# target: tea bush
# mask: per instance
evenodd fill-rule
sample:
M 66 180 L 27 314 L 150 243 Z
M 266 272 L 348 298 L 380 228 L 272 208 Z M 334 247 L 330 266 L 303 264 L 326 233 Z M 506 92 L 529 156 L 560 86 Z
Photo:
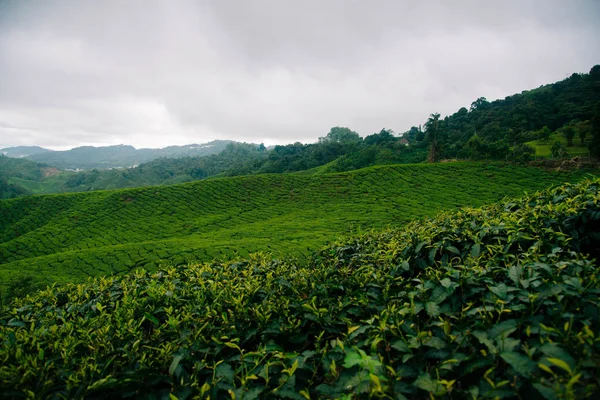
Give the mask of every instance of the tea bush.
M 32 278 L 36 284 L 50 284 L 54 282 L 83 282 L 87 277 L 127 272 L 138 267 L 154 270 L 160 265 L 179 265 L 219 258 L 231 258 L 259 251 L 306 256 L 330 241 L 366 230 L 400 224 L 445 210 L 468 206 L 478 206 L 500 200 L 507 195 L 517 196 L 567 181 L 577 181 L 585 175 L 583 171 L 554 171 L 501 164 L 465 163 L 449 163 L 436 165 L 414 165 L 375 167 L 347 173 L 317 175 L 268 175 L 208 180 L 165 187 L 148 187 L 136 189 L 39 196 L 0 201 L 0 284 L 5 290 L 12 281 Z
M 266 398 L 414 398 L 482 399 L 505 398 L 583 399 L 600 397 L 600 272 L 596 261 L 600 251 L 600 179 L 575 184 L 567 184 L 520 199 L 481 208 L 443 214 L 396 229 L 365 234 L 325 247 L 306 262 L 257 254 L 239 260 L 162 268 L 157 273 L 140 269 L 120 277 L 97 278 L 84 283 L 50 288 L 16 301 L 0 315 L 0 394 L 12 398 L 228 398 L 243 399 Z

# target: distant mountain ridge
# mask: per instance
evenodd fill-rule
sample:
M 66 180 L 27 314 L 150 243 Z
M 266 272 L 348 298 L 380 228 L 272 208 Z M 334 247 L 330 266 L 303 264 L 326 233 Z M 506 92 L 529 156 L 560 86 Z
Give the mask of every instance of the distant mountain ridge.
M 21 158 L 33 155 L 47 152 L 51 152 L 52 150 L 47 149 L 37 146 L 17 146 L 15 147 L 11 147 L 0 149 L 0 154 L 10 157 L 15 158 Z
M 143 148 L 139 149 L 129 145 L 120 145 L 96 147 L 90 146 L 84 146 L 62 151 L 54 151 L 35 146 L 22 146 L 0 149 L 0 154 L 15 158 L 26 158 L 33 161 L 66 170 L 81 170 L 104 169 L 130 167 L 162 157 L 175 157 L 204 156 L 218 153 L 225 149 L 228 144 L 234 142 L 229 140 L 217 140 L 206 143 L 177 146 L 170 146 L 160 149 Z

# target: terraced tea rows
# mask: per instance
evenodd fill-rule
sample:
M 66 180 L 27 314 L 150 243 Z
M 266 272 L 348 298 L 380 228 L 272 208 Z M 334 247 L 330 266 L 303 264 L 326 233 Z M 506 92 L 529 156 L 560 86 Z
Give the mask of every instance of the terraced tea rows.
M 12 279 L 29 276 L 42 283 L 80 281 L 87 277 L 123 272 L 141 266 L 152 270 L 162 263 L 175 265 L 259 251 L 304 255 L 331 240 L 362 230 L 400 224 L 420 217 L 433 215 L 440 210 L 466 206 L 477 206 L 498 200 L 508 195 L 516 196 L 567 181 L 578 181 L 585 172 L 557 172 L 499 164 L 453 163 L 451 164 L 374 167 L 349 173 L 321 175 L 266 175 L 209 180 L 165 187 L 148 187 L 136 189 L 28 197 L 0 202 L 0 282 L 6 284 Z
M 600 268 L 600 179 L 593 179 L 476 209 L 440 213 L 436 218 L 412 222 L 401 228 L 372 232 L 325 246 L 305 263 L 285 257 L 276 260 L 260 252 L 244 259 L 164 268 L 155 273 L 141 269 L 118 277 L 101 277 L 82 284 L 69 284 L 41 291 L 0 310 L 0 398 L 85 399 L 382 399 L 600 399 Z

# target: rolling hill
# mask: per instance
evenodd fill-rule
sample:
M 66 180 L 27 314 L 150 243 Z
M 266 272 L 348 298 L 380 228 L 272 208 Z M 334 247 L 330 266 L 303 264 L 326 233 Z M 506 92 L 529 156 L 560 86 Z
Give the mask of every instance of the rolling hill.
M 230 143 L 235 142 L 227 140 L 216 140 L 207 143 L 178 146 L 170 146 L 159 149 L 144 148 L 139 149 L 126 145 L 104 146 L 97 147 L 91 146 L 84 146 L 62 151 L 54 151 L 34 146 L 23 146 L 0 149 L 0 153 L 9 157 L 26 158 L 32 161 L 40 163 L 61 169 L 82 170 L 120 168 L 130 167 L 162 157 L 202 156 L 219 153 Z
M 44 290 L 0 310 L 0 398 L 28 398 L 279 399 L 355 399 L 360 398 L 443 399 L 591 399 L 600 396 L 600 317 L 600 271 L 596 260 L 600 253 L 600 179 L 564 185 L 521 199 L 510 199 L 488 207 L 446 213 L 396 229 L 364 234 L 329 245 L 304 263 L 292 258 L 275 259 L 263 254 L 235 260 L 165 268 L 155 273 L 139 270 L 121 277 L 108 277 Z M 493 187 L 505 183 L 508 193 L 516 188 L 505 179 L 523 172 L 540 180 L 545 176 L 529 172 L 492 169 L 472 178 Z M 345 181 L 357 181 L 367 176 L 349 174 L 330 178 L 338 189 L 322 192 L 325 198 L 336 193 L 347 199 L 353 197 Z M 457 194 L 446 186 L 426 185 L 433 176 L 421 169 L 422 183 L 441 198 Z M 375 175 L 384 171 L 398 186 L 411 171 L 379 169 L 362 172 Z M 128 191 L 128 197 L 114 199 L 140 203 L 139 192 Z M 455 169 L 456 183 L 457 187 L 466 180 Z M 201 184 L 185 185 L 199 195 Z M 298 202 L 309 193 L 295 193 Z M 287 187 L 279 195 L 290 195 Z M 422 196 L 430 191 L 416 190 Z M 392 212 L 399 202 L 386 210 Z
M 30 277 L 38 284 L 78 282 L 88 277 L 124 272 L 139 266 L 152 270 L 163 264 L 177 265 L 263 251 L 301 255 L 307 255 L 331 240 L 369 229 L 397 226 L 411 220 L 434 215 L 439 211 L 494 202 L 506 196 L 517 196 L 568 181 L 577 181 L 585 175 L 585 171 L 554 171 L 506 164 L 462 163 L 373 167 L 346 173 L 314 175 L 288 174 L 273 174 L 207 180 L 171 186 L 26 197 L 0 201 L 0 280 L 5 286 L 15 279 Z

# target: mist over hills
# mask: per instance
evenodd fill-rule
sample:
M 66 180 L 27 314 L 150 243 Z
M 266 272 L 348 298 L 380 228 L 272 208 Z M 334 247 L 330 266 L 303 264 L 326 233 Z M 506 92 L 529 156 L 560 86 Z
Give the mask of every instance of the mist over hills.
M 462 390 L 475 378 L 480 384 L 468 393 L 487 393 L 490 397 L 528 397 L 533 388 L 541 393 L 578 393 L 567 398 L 594 397 L 598 392 L 597 376 L 598 286 L 598 168 L 538 168 L 527 163 L 542 150 L 562 162 L 570 155 L 600 156 L 600 69 L 597 65 L 589 74 L 576 74 L 563 81 L 493 102 L 480 98 L 448 117 L 433 113 L 423 127 L 414 127 L 400 136 L 388 129 L 363 137 L 346 127 L 334 127 L 316 143 L 297 143 L 268 149 L 261 145 L 228 142 L 217 154 L 189 157 L 180 146 L 169 147 L 166 156 L 129 168 L 95 169 L 78 172 L 61 170 L 42 161 L 64 152 L 46 152 L 15 159 L 0 154 L 0 197 L 20 197 L 0 201 L 0 326 L 0 355 L 8 362 L 0 368 L 0 388 L 48 394 L 50 381 L 68 397 L 76 397 L 63 372 L 86 373 L 72 358 L 77 356 L 93 372 L 101 362 L 107 372 L 94 374 L 95 384 L 82 380 L 77 393 L 108 393 L 138 386 L 130 392 L 139 395 L 155 388 L 211 391 L 212 398 L 226 397 L 225 393 L 284 393 L 263 375 L 245 378 L 248 356 L 258 354 L 270 376 L 280 372 L 279 382 L 290 382 L 288 393 L 306 393 L 314 379 L 338 370 L 303 397 L 338 397 L 355 391 L 396 394 L 400 398 L 439 397 Z M 140 151 L 126 145 L 101 149 L 104 166 Z M 477 206 L 549 187 L 562 185 L 523 199 L 510 199 L 480 210 L 466 209 L 428 221 L 439 212 Z M 68 153 L 72 162 L 88 161 L 97 149 L 83 147 Z M 212 351 L 214 365 L 189 381 L 189 373 Z M 114 349 L 132 349 L 128 366 L 114 363 Z M 78 342 L 112 347 L 99 358 Z M 86 191 L 39 196 L 26 195 L 54 191 Z M 166 344 L 160 355 L 154 354 L 156 342 Z M 108 335 L 94 341 L 88 337 L 99 332 Z M 48 284 L 54 287 L 22 297 Z M 563 380 L 550 368 L 567 372 Z M 68 356 L 58 352 L 71 345 Z M 139 366 L 152 357 L 152 366 Z M 550 388 L 548 370 L 555 379 Z M 403 386 L 397 375 L 411 383 Z M 159 378 L 148 385 L 148 376 Z
M 323 173 L 349 171 L 375 165 L 432 162 L 446 159 L 495 160 L 523 163 L 537 157 L 560 159 L 575 156 L 600 157 L 600 65 L 596 65 L 586 74 L 573 74 L 564 80 L 490 102 L 483 96 L 473 101 L 469 108 L 463 107 L 453 114 L 443 117 L 433 112 L 423 126 L 413 127 L 399 134 L 388 128 L 363 137 L 348 127 L 334 127 L 316 143 L 279 145 L 268 148 L 260 145 L 221 140 L 196 145 L 172 146 L 161 149 L 136 149 L 132 146 L 81 147 L 65 151 L 46 151 L 38 147 L 3 148 L 0 153 L 29 160 L 31 164 L 16 164 L 0 158 L 0 199 L 24 195 L 120 188 L 180 183 L 212 177 L 270 173 Z M 63 170 L 82 170 L 75 174 Z
M 170 146 L 159 149 L 142 148 L 138 149 L 129 145 L 120 145 L 96 147 L 92 146 L 84 146 L 62 151 L 55 151 L 35 146 L 22 146 L 0 149 L 0 153 L 10 157 L 26 158 L 33 161 L 49 165 L 64 170 L 83 170 L 121 168 L 130 167 L 162 157 L 204 156 L 217 153 L 223 150 L 227 144 L 233 142 L 229 140 L 217 140 L 206 143 L 177 146 Z
M 47 149 L 37 146 L 17 146 L 15 147 L 9 147 L 0 149 L 0 154 L 8 157 L 19 158 L 30 156 L 41 153 L 53 151 L 51 150 Z

